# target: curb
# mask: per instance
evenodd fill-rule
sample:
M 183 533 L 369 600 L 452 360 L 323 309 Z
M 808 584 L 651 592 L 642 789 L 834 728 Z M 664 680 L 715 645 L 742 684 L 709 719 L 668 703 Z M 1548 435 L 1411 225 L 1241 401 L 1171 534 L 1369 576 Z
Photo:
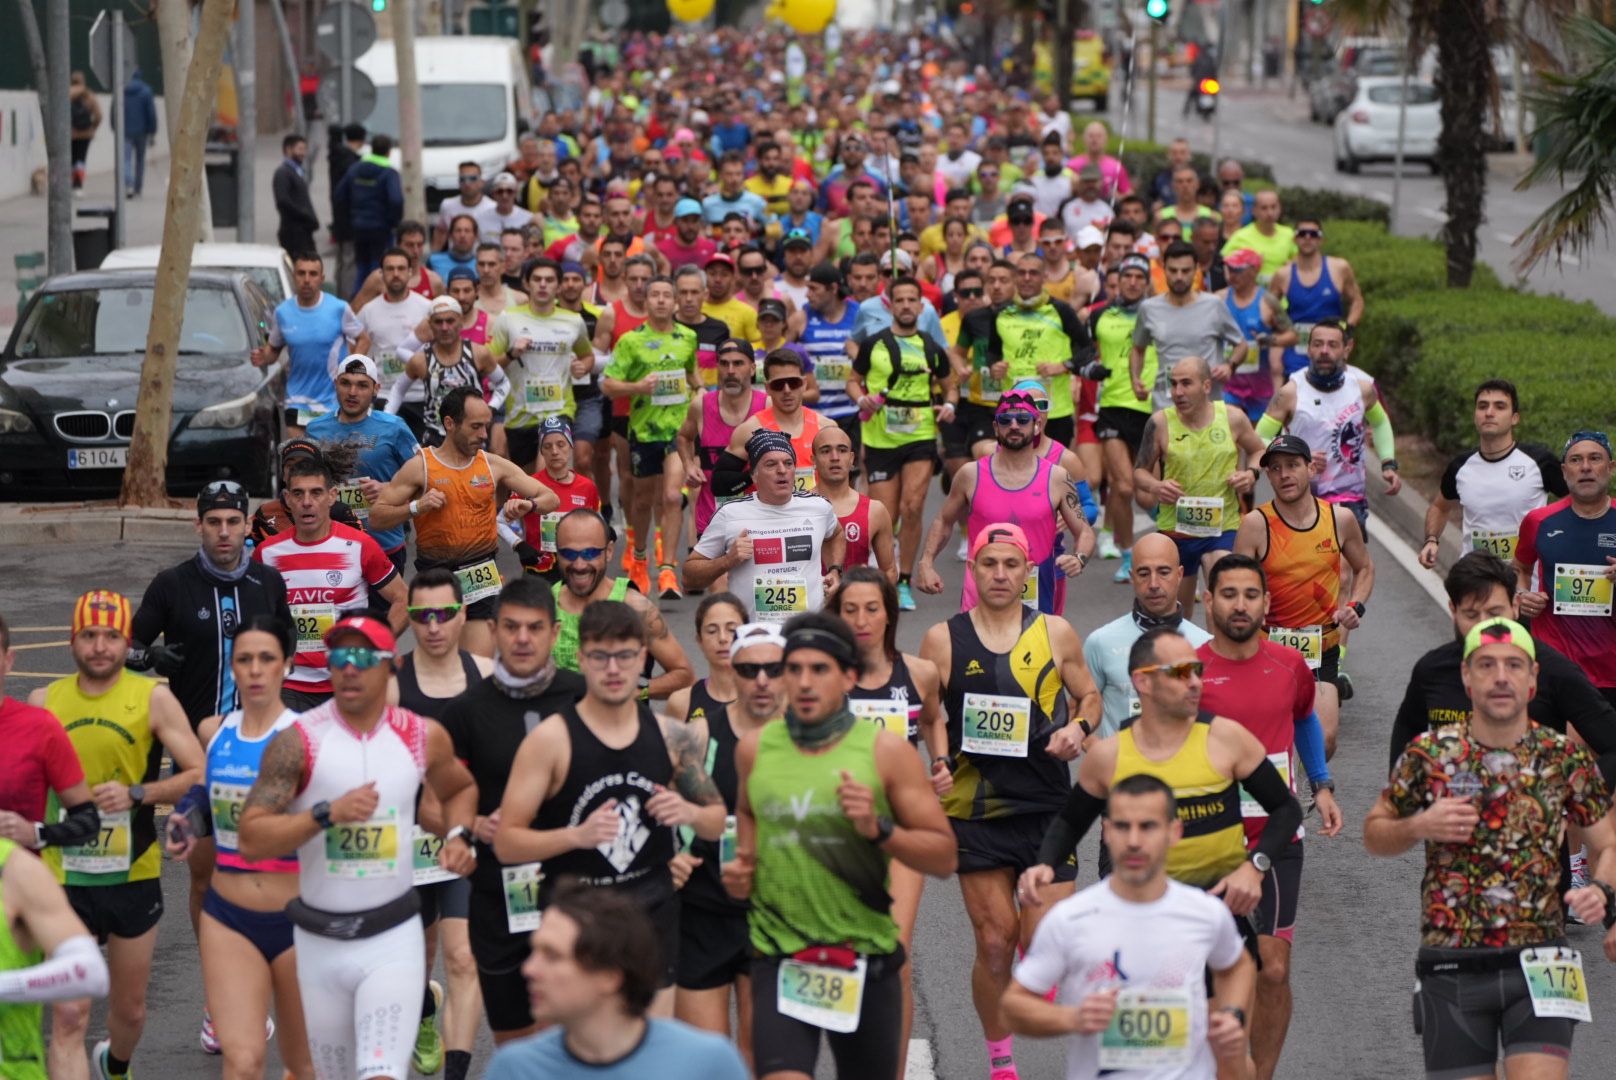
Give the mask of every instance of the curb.
M 195 513 L 189 510 L 158 508 L 121 508 L 109 501 L 102 503 L 33 504 L 12 504 L 0 507 L 0 545 L 36 546 L 46 544 L 129 542 L 195 544 Z
M 1431 503 L 1406 482 L 1396 496 L 1388 495 L 1380 485 L 1379 460 L 1367 446 L 1364 454 L 1375 466 L 1369 470 L 1368 500 L 1372 513 L 1393 529 L 1417 553 L 1424 544 L 1424 520 Z M 1444 579 L 1449 569 L 1464 554 L 1461 529 L 1450 520 L 1441 535 L 1436 569 L 1424 572 L 1440 574 Z

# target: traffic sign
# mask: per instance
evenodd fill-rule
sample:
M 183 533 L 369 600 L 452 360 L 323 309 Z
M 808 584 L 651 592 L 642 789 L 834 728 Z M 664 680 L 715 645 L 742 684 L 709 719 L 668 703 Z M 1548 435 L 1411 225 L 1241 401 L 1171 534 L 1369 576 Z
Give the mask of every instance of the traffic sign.
M 349 9 L 348 19 L 351 41 L 348 55 L 352 60 L 362 56 L 375 42 L 377 35 L 375 20 L 369 3 L 355 3 L 349 0 L 325 4 L 317 19 L 316 41 L 319 51 L 333 63 L 340 63 L 343 58 L 341 35 L 341 6 L 346 1 Z
M 610 29 L 619 29 L 627 23 L 630 17 L 630 10 L 625 0 L 605 0 L 598 11 L 598 18 L 603 27 Z
M 115 85 L 112 57 L 113 25 L 108 11 L 104 10 L 97 14 L 89 33 L 89 65 L 99 84 L 109 92 L 115 92 L 122 89 Z M 133 33 L 125 22 L 123 29 L 123 53 L 126 65 L 132 65 L 136 56 L 136 45 Z
M 352 101 L 353 107 L 349 115 L 343 116 L 341 105 L 341 83 L 337 75 L 329 71 L 323 74 L 316 97 L 322 116 L 339 118 L 341 123 L 357 123 L 365 121 L 375 109 L 377 102 L 377 91 L 374 82 L 363 72 L 355 68 L 350 71 Z

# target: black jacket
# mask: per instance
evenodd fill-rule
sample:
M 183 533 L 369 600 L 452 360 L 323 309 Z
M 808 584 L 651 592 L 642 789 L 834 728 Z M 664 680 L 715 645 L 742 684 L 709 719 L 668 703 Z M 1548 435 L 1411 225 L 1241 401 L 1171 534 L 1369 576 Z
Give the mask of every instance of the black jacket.
M 306 179 L 289 160 L 284 160 L 273 175 L 272 188 L 275 204 L 280 217 L 282 227 L 291 227 L 305 229 L 311 232 L 319 230 L 319 221 L 312 203 Z

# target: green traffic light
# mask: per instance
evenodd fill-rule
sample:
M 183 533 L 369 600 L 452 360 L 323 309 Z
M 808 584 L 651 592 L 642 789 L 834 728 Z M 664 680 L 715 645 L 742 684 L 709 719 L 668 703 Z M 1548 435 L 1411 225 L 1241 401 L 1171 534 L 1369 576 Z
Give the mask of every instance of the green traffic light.
M 1169 9 L 1169 0 L 1146 0 L 1145 9 L 1147 16 L 1153 19 L 1161 20 L 1167 17 Z
M 371 0 L 371 5 L 373 12 L 377 12 L 379 13 L 385 11 L 387 6 L 387 0 Z

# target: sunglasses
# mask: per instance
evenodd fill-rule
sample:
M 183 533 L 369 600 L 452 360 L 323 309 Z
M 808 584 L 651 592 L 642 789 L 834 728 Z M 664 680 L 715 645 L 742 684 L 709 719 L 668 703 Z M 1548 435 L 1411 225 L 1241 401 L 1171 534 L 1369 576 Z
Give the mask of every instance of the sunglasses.
M 1198 661 L 1187 661 L 1169 665 L 1156 664 L 1133 669 L 1133 673 L 1160 673 L 1174 679 L 1185 680 L 1193 676 L 1201 676 L 1204 666 L 1202 662 Z
M 755 681 L 760 673 L 772 679 L 781 677 L 784 671 L 784 660 L 770 662 L 735 662 L 731 665 L 736 674 L 742 679 L 748 681 Z
M 210 482 L 201 493 L 204 498 L 212 498 L 221 495 L 239 496 L 245 494 L 245 490 L 238 482 L 227 480 Z
M 367 671 L 373 669 L 385 660 L 389 660 L 394 657 L 395 653 L 368 647 L 339 647 L 330 649 L 328 653 L 328 667 L 332 670 L 351 668 L 362 671 Z
M 642 649 L 636 648 L 615 651 L 595 650 L 584 651 L 580 654 L 591 666 L 605 670 L 614 664 L 620 667 L 628 667 L 636 662 L 640 657 Z
M 996 170 L 978 170 L 978 176 L 982 178 L 996 178 L 1001 174 Z
M 978 287 L 976 288 L 964 288 L 955 290 L 955 294 L 957 298 L 979 298 L 985 295 L 985 288 Z
M 1323 234 L 1321 230 L 1315 229 L 1297 229 L 1294 234 L 1298 238 L 1321 238 Z
M 765 274 L 766 270 L 766 266 L 747 266 L 740 269 L 740 273 L 746 276 L 761 276 Z
M 602 556 L 606 549 L 602 547 L 575 548 L 565 547 L 559 547 L 556 553 L 563 561 L 592 561 Z
M 478 182 L 483 178 L 480 174 L 467 174 L 459 176 L 459 183 L 464 184 Z
M 427 624 L 434 623 L 445 623 L 455 618 L 463 608 L 463 604 L 458 603 L 448 605 L 434 606 L 412 606 L 407 609 L 409 617 L 412 622 Z
M 1019 410 L 1013 410 L 996 414 L 994 420 L 995 426 L 1029 426 L 1035 422 L 1036 416 L 1030 412 Z
M 793 391 L 801 389 L 805 384 L 805 379 L 801 377 L 784 377 L 770 380 L 766 383 L 769 389 L 780 391 Z

